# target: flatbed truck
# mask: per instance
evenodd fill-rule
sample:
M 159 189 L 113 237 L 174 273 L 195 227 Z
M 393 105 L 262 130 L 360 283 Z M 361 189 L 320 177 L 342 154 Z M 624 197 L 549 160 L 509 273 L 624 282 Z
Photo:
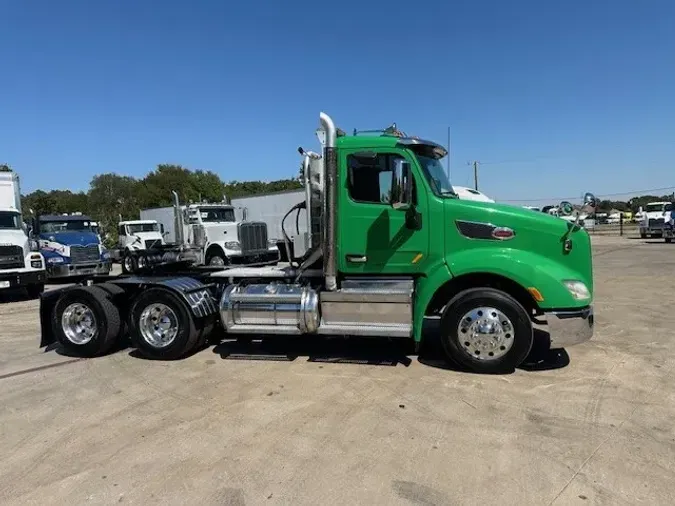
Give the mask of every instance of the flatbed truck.
M 551 349 L 563 348 L 589 340 L 593 332 L 593 280 L 590 236 L 578 223 L 508 205 L 457 199 L 441 162 L 448 152 L 439 144 L 386 131 L 364 135 L 345 135 L 327 114 L 321 113 L 318 134 L 322 147 L 319 154 L 302 149 L 306 198 L 290 211 L 305 209 L 306 230 L 302 248 L 295 249 L 289 266 L 202 268 L 183 262 L 150 263 L 133 275 L 101 276 L 90 286 L 75 286 L 45 293 L 40 302 L 41 347 L 57 342 L 71 353 L 88 357 L 107 354 L 126 331 L 137 352 L 152 359 L 179 359 L 204 346 L 213 336 L 240 337 L 251 339 L 265 335 L 366 336 L 408 339 L 418 347 L 423 340 L 423 323 L 426 317 L 440 317 L 440 337 L 446 357 L 474 372 L 489 373 L 511 370 L 525 360 L 533 346 L 535 322 L 546 324 Z M 588 192 L 584 198 L 585 213 L 595 210 L 596 198 Z M 286 241 L 296 240 L 284 231 Z

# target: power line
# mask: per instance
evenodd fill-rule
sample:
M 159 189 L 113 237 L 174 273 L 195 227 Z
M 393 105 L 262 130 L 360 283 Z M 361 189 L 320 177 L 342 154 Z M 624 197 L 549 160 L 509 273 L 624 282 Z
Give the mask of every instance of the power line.
M 669 187 L 654 188 L 650 189 L 638 190 L 634 190 L 623 192 L 603 194 L 599 194 L 598 197 L 609 197 L 626 195 L 631 194 L 643 194 L 653 192 L 663 191 L 668 190 L 675 190 L 675 186 L 667 186 Z M 503 200 L 503 202 L 528 202 L 551 201 L 556 201 L 571 200 L 579 197 L 577 196 L 571 197 L 545 197 L 533 199 L 515 199 Z

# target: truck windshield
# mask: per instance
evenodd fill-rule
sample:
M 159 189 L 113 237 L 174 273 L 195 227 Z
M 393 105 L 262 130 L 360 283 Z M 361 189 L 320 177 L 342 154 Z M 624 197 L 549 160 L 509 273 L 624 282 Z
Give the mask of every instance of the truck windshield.
M 416 154 L 419 163 L 423 170 L 425 175 L 435 194 L 445 196 L 457 196 L 444 169 L 440 159 L 427 156 L 420 154 Z
M 664 209 L 664 204 L 658 203 L 660 204 L 648 204 L 644 207 L 645 212 L 656 212 L 663 211 Z
M 146 223 L 142 224 L 127 224 L 129 234 L 133 234 L 145 232 L 159 232 L 159 227 L 157 223 Z
M 70 220 L 68 221 L 53 221 L 41 222 L 39 226 L 40 228 L 40 233 L 55 233 L 69 231 L 91 231 L 90 221 L 84 221 Z
M 235 218 L 234 209 L 230 208 L 200 208 L 200 213 L 202 222 L 234 222 Z
M 0 212 L 0 229 L 11 229 L 15 230 L 21 228 L 21 221 L 19 213 L 11 212 Z

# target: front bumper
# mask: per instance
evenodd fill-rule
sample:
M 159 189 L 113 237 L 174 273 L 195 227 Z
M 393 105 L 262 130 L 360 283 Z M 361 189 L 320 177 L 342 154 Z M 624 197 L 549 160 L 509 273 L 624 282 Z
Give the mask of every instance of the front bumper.
M 550 337 L 550 345 L 552 349 L 569 347 L 590 340 L 593 334 L 594 322 L 593 306 L 578 310 L 552 311 L 545 313 L 548 324 L 547 326 Z
M 79 264 L 73 264 L 47 265 L 47 274 L 49 278 L 62 278 L 83 276 L 96 275 L 106 275 L 110 273 L 112 264 L 109 260 L 105 262 Z
M 35 270 L 13 271 L 0 271 L 0 289 L 13 289 L 31 285 L 44 284 L 47 278 L 46 272 L 44 269 L 40 270 Z

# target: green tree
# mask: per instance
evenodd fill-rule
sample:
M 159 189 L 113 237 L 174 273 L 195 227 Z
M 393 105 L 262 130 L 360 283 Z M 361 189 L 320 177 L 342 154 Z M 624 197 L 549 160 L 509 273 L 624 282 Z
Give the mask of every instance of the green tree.
M 12 171 L 11 167 L 7 164 L 0 164 L 0 172 L 12 172 Z

